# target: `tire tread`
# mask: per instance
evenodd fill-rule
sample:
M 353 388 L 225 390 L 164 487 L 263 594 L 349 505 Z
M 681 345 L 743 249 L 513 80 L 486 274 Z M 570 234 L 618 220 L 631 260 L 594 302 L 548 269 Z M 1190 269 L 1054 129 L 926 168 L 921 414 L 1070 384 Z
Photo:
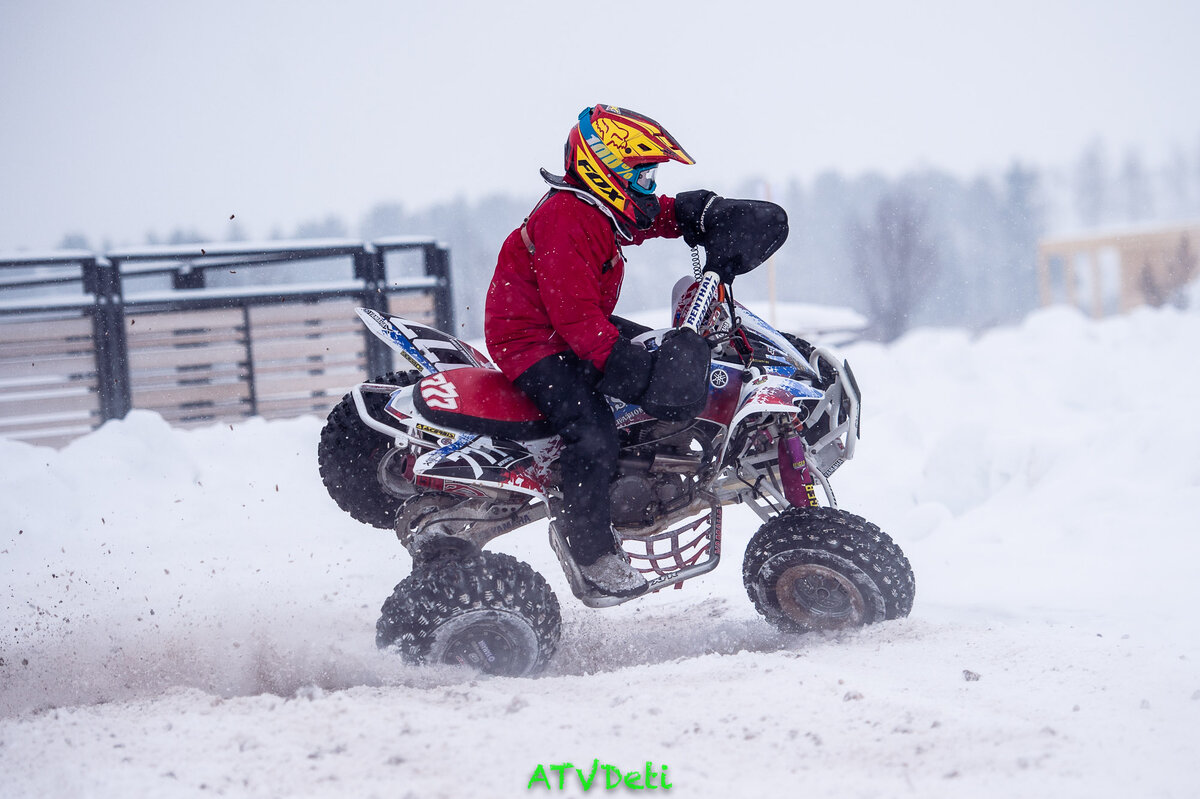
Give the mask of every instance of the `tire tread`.
M 318 444 L 318 463 L 321 479 L 331 497 L 339 507 L 357 521 L 382 529 L 392 529 L 397 511 L 404 500 L 386 492 L 378 481 L 376 470 L 380 461 L 391 445 L 391 439 L 364 424 L 359 416 L 352 396 L 347 394 L 329 413 Z M 368 382 L 404 386 L 414 384 L 420 375 L 416 371 L 389 373 Z M 378 412 L 386 402 L 383 395 L 365 395 L 369 411 Z
M 804 550 L 832 555 L 847 561 L 861 570 L 871 579 L 884 601 L 883 618 L 867 618 L 866 623 L 906 617 L 911 610 L 915 594 L 915 578 L 908 560 L 891 538 L 876 525 L 859 516 L 832 507 L 788 509 L 766 523 L 755 533 L 746 549 L 743 565 L 743 582 L 748 595 L 758 611 L 776 626 L 788 631 L 801 631 L 801 626 L 784 615 L 770 600 L 771 591 L 758 584 L 763 567 L 773 558 L 793 550 Z
M 561 635 L 561 614 L 557 598 L 546 580 L 529 565 L 505 553 L 482 551 L 468 557 L 445 557 L 421 564 L 395 587 L 393 594 L 384 602 L 377 626 L 376 644 L 381 648 L 396 646 L 405 660 L 414 663 L 428 663 L 438 628 L 467 610 L 498 610 L 519 615 L 531 626 L 538 644 L 538 654 L 528 674 L 540 672 L 555 652 Z

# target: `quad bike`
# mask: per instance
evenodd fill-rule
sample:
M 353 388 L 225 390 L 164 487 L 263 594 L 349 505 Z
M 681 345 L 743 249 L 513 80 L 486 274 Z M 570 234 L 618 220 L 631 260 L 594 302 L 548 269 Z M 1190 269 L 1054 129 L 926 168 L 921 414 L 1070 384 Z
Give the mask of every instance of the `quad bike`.
M 713 271 L 701 272 L 693 250 L 697 275 L 676 286 L 675 325 L 702 333 L 712 349 L 705 407 L 696 417 L 669 422 L 610 397 L 621 440 L 619 469 L 610 489 L 613 526 L 632 564 L 646 575 L 651 593 L 705 574 L 718 565 L 722 549 L 722 506 L 747 504 L 764 522 L 745 547 L 742 581 L 756 609 L 780 630 L 792 632 L 849 628 L 908 615 L 914 598 L 914 575 L 902 551 L 877 526 L 838 508 L 828 477 L 854 454 L 859 435 L 860 393 L 849 365 L 829 351 L 777 330 L 733 300 L 730 287 Z M 412 367 L 378 377 L 354 388 L 330 413 L 319 443 L 320 474 L 333 499 L 356 520 L 395 532 L 414 560 L 412 570 L 383 604 L 376 643 L 418 663 L 461 663 L 491 674 L 529 675 L 544 668 L 560 638 L 560 605 L 546 580 L 523 561 L 483 548 L 496 537 L 548 517 L 549 539 L 574 594 L 588 607 L 612 606 L 630 599 L 598 594 L 584 581 L 556 523 L 561 506 L 556 460 L 563 446 L 535 407 L 480 351 L 450 335 L 413 321 L 361 308 L 356 312 L 371 331 Z M 647 349 L 658 348 L 672 328 L 638 336 Z

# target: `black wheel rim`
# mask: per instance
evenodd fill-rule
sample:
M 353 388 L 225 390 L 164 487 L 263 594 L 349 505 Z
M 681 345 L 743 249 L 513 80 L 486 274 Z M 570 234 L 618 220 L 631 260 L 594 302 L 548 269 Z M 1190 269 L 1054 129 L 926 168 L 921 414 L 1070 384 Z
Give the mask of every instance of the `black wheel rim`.
M 463 665 L 488 674 L 513 676 L 525 673 L 532 664 L 522 646 L 525 638 L 519 631 L 513 628 L 512 623 L 493 618 L 475 621 L 462 625 L 448 637 L 441 662 L 452 665 Z
M 861 591 L 847 576 L 825 566 L 817 564 L 800 564 L 784 570 L 776 584 L 776 594 L 780 608 L 791 619 L 806 627 L 816 629 L 839 629 L 863 625 L 866 617 L 866 603 Z

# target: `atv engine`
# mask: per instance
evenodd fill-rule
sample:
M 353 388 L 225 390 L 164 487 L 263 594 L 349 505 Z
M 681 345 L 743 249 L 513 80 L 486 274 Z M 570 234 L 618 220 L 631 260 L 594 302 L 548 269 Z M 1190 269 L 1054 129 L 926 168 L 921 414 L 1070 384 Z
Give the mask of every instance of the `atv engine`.
M 627 442 L 622 449 L 617 475 L 610 487 L 610 504 L 613 525 L 624 535 L 646 534 L 654 531 L 672 515 L 695 502 L 700 474 L 711 460 L 711 433 L 691 422 L 677 423 L 659 422 L 643 426 L 636 433 L 637 442 Z
M 659 518 L 680 505 L 690 504 L 691 498 L 688 479 L 683 474 L 657 473 L 629 473 L 624 471 L 612 482 L 610 490 L 610 502 L 613 524 L 619 528 L 641 528 L 653 525 Z

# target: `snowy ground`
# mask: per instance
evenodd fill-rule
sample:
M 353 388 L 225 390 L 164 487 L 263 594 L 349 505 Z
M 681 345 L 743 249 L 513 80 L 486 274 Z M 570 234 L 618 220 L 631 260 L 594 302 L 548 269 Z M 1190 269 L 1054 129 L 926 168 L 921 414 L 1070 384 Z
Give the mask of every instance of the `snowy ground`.
M 395 539 L 349 520 L 327 497 L 314 468 L 318 418 L 179 431 L 141 411 L 56 451 L 0 440 L 0 795 L 7 797 L 139 796 L 504 797 L 547 793 L 526 788 L 539 763 L 557 788 L 556 764 L 669 767 L 667 779 L 678 796 L 753 796 L 771 790 L 846 797 L 1193 796 L 1200 794 L 1200 623 L 1193 614 L 1200 601 L 1200 425 L 1199 316 L 1159 310 L 1096 324 L 1060 308 L 977 338 L 955 331 L 917 331 L 890 347 L 860 344 L 846 350 L 866 395 L 860 453 L 834 480 L 842 505 L 879 523 L 906 549 L 918 578 L 913 616 L 847 635 L 777 636 L 754 612 L 740 584 L 740 549 L 756 526 L 749 513 L 728 513 L 726 563 L 701 581 L 609 611 L 589 611 L 573 601 L 539 526 L 495 542 L 545 573 L 564 604 L 564 644 L 548 673 L 540 679 L 481 679 L 454 669 L 414 669 L 374 650 L 373 629 L 379 606 L 410 565 Z M 573 773 L 561 795 L 581 794 Z

